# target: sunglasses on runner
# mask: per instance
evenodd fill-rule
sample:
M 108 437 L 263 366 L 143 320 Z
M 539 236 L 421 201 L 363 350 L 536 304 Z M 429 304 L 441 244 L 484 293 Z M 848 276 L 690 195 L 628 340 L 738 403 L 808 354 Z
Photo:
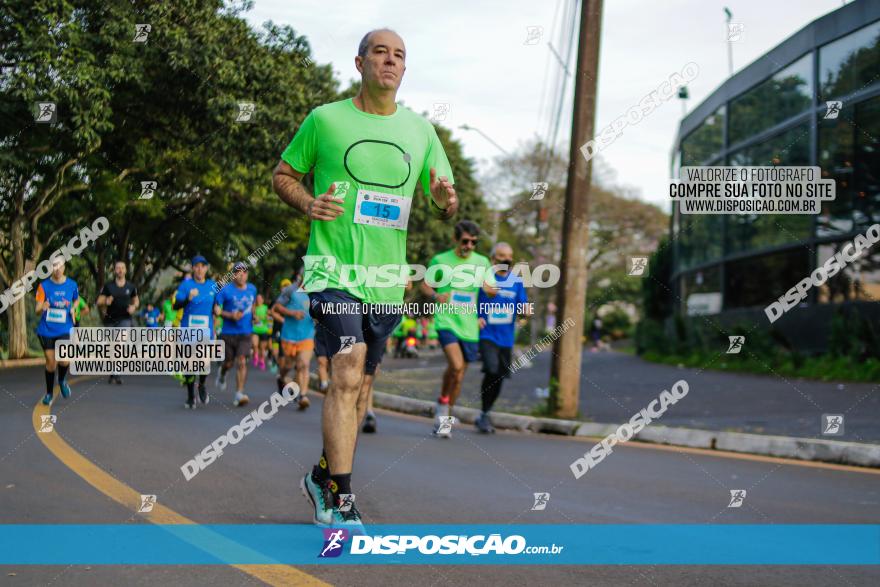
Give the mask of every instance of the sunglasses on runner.
M 465 245 L 468 244 L 477 245 L 477 244 L 479 240 L 478 238 L 462 238 L 461 240 L 460 238 L 460 243 Z
M 496 259 L 495 262 L 496 265 L 506 265 L 509 267 L 513 263 L 512 259 Z

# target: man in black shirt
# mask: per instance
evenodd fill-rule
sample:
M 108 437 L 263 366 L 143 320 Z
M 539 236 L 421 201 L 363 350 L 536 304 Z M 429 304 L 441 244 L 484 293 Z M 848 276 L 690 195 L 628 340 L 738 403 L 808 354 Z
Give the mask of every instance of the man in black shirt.
M 132 327 L 132 317 L 135 313 L 139 304 L 138 292 L 136 286 L 126 280 L 127 268 L 125 262 L 120 260 L 114 264 L 114 280 L 104 284 L 97 301 L 104 320 L 104 325 L 110 327 Z M 108 383 L 116 382 L 118 384 L 122 383 L 121 377 L 117 375 L 110 375 Z

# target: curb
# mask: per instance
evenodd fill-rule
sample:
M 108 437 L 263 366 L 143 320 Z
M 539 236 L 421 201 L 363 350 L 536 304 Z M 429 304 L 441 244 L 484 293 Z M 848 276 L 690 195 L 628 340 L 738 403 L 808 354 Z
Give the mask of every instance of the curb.
M 0 360 L 0 369 L 12 368 L 43 365 L 46 359 L 39 357 L 35 358 L 4 360 Z
M 880 467 L 880 444 L 869 444 L 829 440 L 752 434 L 651 425 L 643 429 L 633 440 L 642 442 L 753 454 L 808 461 L 814 461 L 871 467 Z M 585 422 L 493 412 L 491 419 L 496 428 L 552 434 L 585 437 L 604 437 L 615 432 L 619 425 L 604 423 Z M 435 403 L 374 390 L 374 404 L 378 407 L 429 418 L 434 415 Z M 473 424 L 480 413 L 478 409 L 455 406 L 451 414 L 464 423 Z

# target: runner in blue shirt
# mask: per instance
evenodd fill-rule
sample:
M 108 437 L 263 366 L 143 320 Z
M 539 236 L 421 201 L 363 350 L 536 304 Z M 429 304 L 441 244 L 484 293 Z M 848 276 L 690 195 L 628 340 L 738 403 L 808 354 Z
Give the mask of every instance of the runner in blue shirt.
M 159 309 L 155 307 L 151 304 L 147 304 L 146 308 L 142 314 L 144 321 L 146 327 L 155 328 L 159 326 L 159 319 L 160 313 Z
M 238 365 L 236 375 L 236 390 L 233 406 L 245 405 L 250 401 L 244 390 L 247 374 L 247 360 L 252 352 L 253 311 L 257 294 L 256 287 L 248 282 L 248 267 L 244 262 L 237 262 L 233 268 L 233 281 L 224 286 L 216 296 L 214 302 L 215 313 L 223 318 L 222 333 L 219 338 L 225 342 L 225 359 L 217 374 L 217 387 L 222 390 L 226 389 L 226 374 L 236 361 Z
M 272 309 L 284 317 L 281 333 L 281 347 L 284 353 L 279 359 L 279 367 L 277 386 L 280 393 L 289 381 L 286 376 L 291 368 L 295 369 L 294 381 L 299 386 L 300 392 L 297 400 L 300 411 L 309 408 L 310 400 L 306 397 L 308 388 L 310 360 L 314 351 L 315 325 L 309 311 L 310 300 L 308 294 L 301 290 L 302 278 L 302 271 L 300 271 L 292 284 L 283 288 Z
M 63 260 L 55 260 L 51 277 L 41 282 L 36 291 L 36 314 L 41 317 L 36 331 L 45 356 L 45 371 L 46 393 L 42 401 L 47 406 L 52 403 L 56 368 L 58 372 L 58 381 L 62 397 L 69 398 L 71 391 L 66 379 L 69 362 L 55 362 L 55 341 L 61 339 L 69 339 L 69 334 L 74 325 L 73 311 L 79 299 L 77 283 L 64 275 L 65 266 Z
M 475 423 L 480 432 L 491 433 L 495 431 L 490 420 L 489 413 L 501 390 L 503 379 L 509 376 L 512 350 L 515 338 L 515 322 L 517 313 L 528 301 L 524 286 L 521 279 L 510 274 L 510 269 L 513 265 L 513 250 L 507 243 L 499 242 L 493 248 L 491 254 L 493 266 L 502 265 L 507 267 L 496 273 L 498 293 L 494 298 L 490 298 L 481 290 L 478 297 L 478 316 L 480 331 L 479 349 L 482 358 L 484 375 L 481 387 L 482 411 Z
M 208 331 L 212 340 L 214 338 L 213 313 L 215 290 L 215 281 L 207 278 L 208 264 L 206 258 L 201 255 L 196 255 L 192 260 L 192 277 L 185 278 L 178 288 L 174 300 L 174 309 L 183 308 L 184 311 L 180 327 L 202 328 Z M 187 386 L 188 397 L 184 408 L 195 409 L 194 390 L 196 375 L 186 375 L 184 380 Z M 203 405 L 207 405 L 210 400 L 206 388 L 207 375 L 199 375 L 199 399 Z

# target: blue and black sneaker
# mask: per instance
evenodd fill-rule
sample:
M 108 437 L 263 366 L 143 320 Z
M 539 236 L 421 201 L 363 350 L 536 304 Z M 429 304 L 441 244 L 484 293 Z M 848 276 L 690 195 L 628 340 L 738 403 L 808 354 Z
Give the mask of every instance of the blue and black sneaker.
M 330 505 L 333 501 L 332 493 L 326 483 L 320 481 L 318 476 L 316 475 L 317 471 L 313 469 L 313 472 L 307 473 L 301 481 L 300 486 L 303 494 L 310 502 L 314 509 L 313 522 L 318 525 L 323 526 L 329 525 L 332 520 L 333 511 Z
M 59 381 L 59 385 L 62 397 L 66 399 L 70 397 L 71 393 L 70 387 L 66 380 Z
M 332 517 L 330 525 L 333 528 L 343 528 L 347 529 L 353 534 L 367 535 L 365 529 L 361 520 L 361 516 L 355 504 L 351 502 L 348 507 L 347 511 L 342 511 L 337 507 L 332 508 Z
M 43 399 L 42 398 L 42 403 L 48 407 L 51 403 L 53 398 L 53 394 L 51 393 L 46 393 Z

